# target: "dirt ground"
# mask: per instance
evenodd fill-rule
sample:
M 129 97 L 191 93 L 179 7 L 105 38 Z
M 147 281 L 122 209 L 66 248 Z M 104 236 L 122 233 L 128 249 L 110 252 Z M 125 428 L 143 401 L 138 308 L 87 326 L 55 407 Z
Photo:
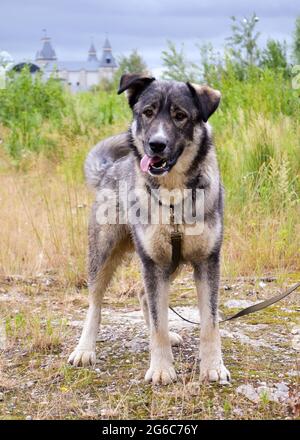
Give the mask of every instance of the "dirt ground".
M 199 335 L 198 326 L 187 323 L 170 311 L 170 329 L 179 333 L 183 337 L 184 345 L 173 349 L 179 382 L 168 386 L 154 386 L 143 383 L 149 360 L 147 331 L 142 318 L 135 292 L 139 285 L 119 295 L 109 291 L 106 297 L 97 349 L 97 363 L 95 369 L 75 368 L 68 365 L 66 359 L 78 340 L 87 306 L 87 289 L 83 286 L 65 288 L 52 274 L 42 274 L 35 278 L 5 277 L 0 280 L 0 419 L 193 419 L 287 419 L 300 418 L 299 356 L 300 344 L 300 311 L 299 292 L 292 295 L 277 305 L 253 315 L 234 321 L 220 324 L 225 363 L 231 372 L 232 382 L 227 385 L 207 385 L 199 383 L 198 353 Z M 295 276 L 281 278 L 221 280 L 220 309 L 226 316 L 240 309 L 274 295 L 295 282 Z M 199 320 L 191 274 L 186 270 L 173 284 L 171 304 L 186 317 L 193 320 Z

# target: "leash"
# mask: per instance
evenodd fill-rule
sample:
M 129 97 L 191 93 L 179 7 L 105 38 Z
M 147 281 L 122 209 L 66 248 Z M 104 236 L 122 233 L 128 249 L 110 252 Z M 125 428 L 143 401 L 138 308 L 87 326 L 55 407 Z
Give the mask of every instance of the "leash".
M 285 291 L 269 299 L 241 310 L 235 314 L 225 318 L 218 322 L 220 323 L 232 320 L 240 317 L 245 316 L 264 309 L 278 302 L 289 295 L 300 287 L 300 281 Z M 200 325 L 200 323 L 198 322 L 191 321 L 184 317 L 180 314 L 173 308 L 169 307 L 171 310 L 183 320 L 192 324 Z
M 174 273 L 178 267 L 180 262 L 181 256 L 181 246 L 183 233 L 178 230 L 178 224 L 175 223 L 174 214 L 174 205 L 170 203 L 170 221 L 173 228 L 173 231 L 171 231 L 171 237 L 172 255 L 171 264 L 169 268 L 169 273 L 170 275 Z
M 278 294 L 271 298 L 241 310 L 233 315 L 225 318 L 218 322 L 224 322 L 229 321 L 257 312 L 266 308 L 280 301 L 289 295 L 300 287 L 300 281 L 282 293 Z M 173 230 L 171 234 L 172 258 L 169 270 L 169 275 L 173 274 L 178 267 L 180 262 L 181 256 L 181 247 L 183 234 L 179 231 L 178 226 L 175 222 L 174 215 L 174 205 L 170 203 L 170 220 Z M 193 324 L 200 325 L 200 323 L 189 320 L 181 315 L 173 308 L 169 306 L 172 311 L 183 320 L 189 323 Z

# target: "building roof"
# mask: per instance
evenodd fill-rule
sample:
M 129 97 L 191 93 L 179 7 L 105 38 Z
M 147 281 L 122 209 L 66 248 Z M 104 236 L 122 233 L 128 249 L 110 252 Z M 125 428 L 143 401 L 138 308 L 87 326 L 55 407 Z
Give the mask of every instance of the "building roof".
M 90 46 L 89 53 L 96 53 L 96 49 L 93 42 L 92 42 Z
M 43 41 L 42 49 L 36 53 L 36 60 L 42 61 L 46 61 L 55 60 L 57 59 L 55 51 L 52 46 L 51 43 L 51 38 L 47 36 L 46 30 L 44 28 L 44 35 L 41 39 L 42 43 Z
M 94 42 L 92 42 L 89 49 L 88 54 L 88 59 L 89 63 L 91 61 L 98 61 L 96 48 L 95 47 L 93 43 Z
M 113 55 L 111 45 L 107 37 L 106 37 L 103 48 L 102 58 L 101 58 L 99 67 L 117 67 L 117 64 Z
M 96 71 L 100 68 L 106 67 L 111 68 L 116 68 L 117 64 L 113 55 L 111 45 L 107 37 L 106 38 L 103 47 L 103 51 L 102 56 L 100 62 L 97 56 L 97 52 L 94 44 L 92 41 L 88 53 L 88 57 L 87 61 L 58 61 L 56 55 L 55 51 L 51 44 L 51 40 L 46 34 L 46 30 L 43 30 L 45 34 L 42 39 L 43 45 L 41 50 L 36 53 L 36 61 L 43 61 L 45 65 L 44 70 L 48 72 L 55 70 L 78 71 L 82 70 L 89 71 Z
M 109 37 L 106 37 L 103 47 L 103 49 L 110 49 L 110 50 L 112 49 L 111 46 L 110 42 L 108 38 Z
M 19 72 L 26 67 L 29 69 L 30 73 L 34 73 L 40 70 L 40 68 L 37 64 L 30 62 L 29 62 L 23 61 L 25 62 L 21 62 L 13 64 L 9 69 L 18 72 Z

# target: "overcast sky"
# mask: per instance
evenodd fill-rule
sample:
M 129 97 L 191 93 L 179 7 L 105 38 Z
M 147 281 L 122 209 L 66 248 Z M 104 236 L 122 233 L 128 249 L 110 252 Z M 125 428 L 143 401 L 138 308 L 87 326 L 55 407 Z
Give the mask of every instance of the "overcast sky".
M 225 39 L 230 33 L 230 16 L 234 14 L 238 17 L 249 16 L 255 11 L 260 18 L 259 29 L 261 33 L 260 44 L 264 44 L 269 37 L 290 42 L 296 18 L 300 13 L 300 0 L 294 0 L 151 0 L 8 0 L 1 0 L 0 17 L 0 50 L 7 50 L 16 61 L 34 58 L 36 52 L 41 46 L 40 40 L 43 28 L 47 29 L 59 60 L 85 60 L 92 36 L 98 52 L 100 51 L 107 31 L 115 55 L 127 54 L 134 48 L 138 49 L 151 69 L 156 69 L 161 65 L 160 54 L 166 46 L 167 38 L 178 44 L 184 43 L 188 57 L 197 62 L 197 51 L 194 44 L 211 41 L 217 49 L 222 49 Z

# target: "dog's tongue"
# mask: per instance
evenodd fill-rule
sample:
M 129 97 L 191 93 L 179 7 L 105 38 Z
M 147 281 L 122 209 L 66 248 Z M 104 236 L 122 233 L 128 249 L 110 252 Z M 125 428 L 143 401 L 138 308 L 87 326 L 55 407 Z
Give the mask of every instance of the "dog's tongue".
M 146 155 L 144 155 L 140 162 L 140 167 L 143 172 L 147 172 L 149 169 L 150 165 L 152 165 L 152 164 L 160 161 L 162 159 L 158 157 L 150 157 Z
M 151 158 L 149 156 L 145 155 L 144 155 L 140 162 L 140 167 L 143 172 L 147 172 L 151 164 Z

